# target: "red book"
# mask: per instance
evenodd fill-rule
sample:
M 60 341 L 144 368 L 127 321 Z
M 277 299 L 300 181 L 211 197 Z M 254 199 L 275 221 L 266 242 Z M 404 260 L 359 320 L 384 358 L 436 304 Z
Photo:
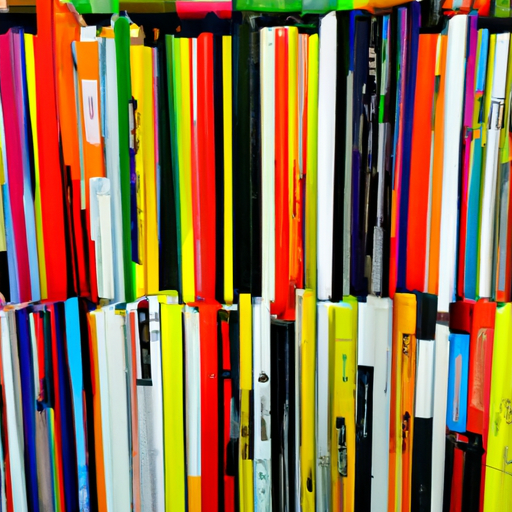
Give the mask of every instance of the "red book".
M 219 377 L 218 373 L 219 365 L 219 346 L 217 316 L 221 305 L 216 302 L 198 301 L 188 305 L 199 309 L 199 322 L 201 362 L 201 502 L 205 505 L 209 512 L 217 512 L 219 508 L 219 395 Z
M 216 272 L 216 230 L 215 137 L 214 114 L 213 46 L 213 33 L 202 33 L 197 40 L 197 100 L 196 159 L 195 172 L 192 180 L 193 194 L 195 253 L 195 272 L 196 296 L 206 300 L 215 298 Z
M 275 298 L 271 306 L 271 313 L 281 318 L 286 313 L 289 296 L 289 223 L 290 214 L 289 209 L 288 142 L 288 36 L 286 28 L 277 28 L 275 32 Z
M 68 293 L 68 261 L 66 247 L 66 235 L 64 211 L 64 194 L 59 147 L 59 132 L 57 112 L 55 71 L 54 1 L 38 0 L 36 4 L 38 27 L 37 35 L 34 39 L 36 82 L 37 116 L 41 201 L 44 240 L 48 298 L 55 300 L 66 300 Z

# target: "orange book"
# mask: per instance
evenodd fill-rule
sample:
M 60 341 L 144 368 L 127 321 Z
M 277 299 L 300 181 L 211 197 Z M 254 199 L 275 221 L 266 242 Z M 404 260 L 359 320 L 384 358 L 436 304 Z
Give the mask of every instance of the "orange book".
M 409 254 L 414 254 L 414 258 L 408 258 L 406 272 L 406 285 L 408 290 L 425 291 L 425 268 L 427 237 L 430 169 L 431 156 L 431 145 L 432 107 L 434 95 L 436 60 L 438 34 L 420 34 L 419 39 L 419 47 L 418 52 L 421 57 L 421 64 L 417 68 L 414 115 L 412 139 L 410 185 L 409 192 L 410 196 L 408 216 L 407 250 Z
M 91 377 L 93 396 L 94 424 L 91 426 L 94 430 L 94 443 L 96 467 L 96 482 L 98 505 L 99 510 L 107 510 L 105 475 L 102 428 L 101 409 L 99 382 L 98 353 L 96 333 L 96 320 L 93 314 L 88 314 L 89 346 L 91 357 Z
M 81 204 L 86 213 L 86 222 L 88 234 L 89 277 L 91 300 L 96 303 L 98 299 L 97 291 L 95 253 L 94 243 L 91 239 L 90 213 L 89 179 L 97 177 L 105 177 L 104 150 L 100 119 L 101 110 L 100 101 L 100 87 L 98 42 L 75 42 L 78 78 L 79 99 L 77 108 L 80 113 L 81 123 L 83 162 L 83 170 L 81 192 Z
M 432 171 L 432 175 L 431 216 L 430 233 L 428 233 L 430 242 L 430 249 L 428 257 L 428 293 L 437 294 L 439 283 L 439 262 L 440 240 L 441 210 L 443 173 L 444 129 L 444 99 L 445 79 L 444 72 L 446 60 L 447 46 L 447 36 L 442 34 L 439 38 L 436 67 L 436 84 L 434 102 L 434 150 Z

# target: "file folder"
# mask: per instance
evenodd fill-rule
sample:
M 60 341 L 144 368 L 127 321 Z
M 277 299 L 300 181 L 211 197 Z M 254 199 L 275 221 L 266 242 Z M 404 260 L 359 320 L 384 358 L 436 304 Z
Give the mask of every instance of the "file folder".
M 466 49 L 467 29 L 467 16 L 462 15 L 453 17 L 449 22 L 446 61 L 446 86 L 444 100 L 444 135 L 443 169 L 440 240 L 439 251 L 439 311 L 447 311 L 450 302 L 454 300 L 456 291 L 456 277 L 455 273 L 456 257 L 456 232 L 458 219 L 457 202 L 456 196 L 459 185 L 459 164 L 460 140 L 451 140 L 451 133 L 460 132 L 462 124 L 462 103 L 457 99 L 463 96 L 464 80 L 464 69 Z
M 478 31 L 477 64 L 475 83 L 470 153 L 470 174 L 468 180 L 468 204 L 465 253 L 465 269 L 464 296 L 468 299 L 476 299 L 478 266 L 478 254 L 481 190 L 481 183 L 484 129 L 485 125 L 481 117 L 484 96 L 489 45 L 489 30 L 482 29 Z
M 393 312 L 393 335 L 391 379 L 390 432 L 389 455 L 389 481 L 388 510 L 394 510 L 403 507 L 410 508 L 411 469 L 414 426 L 414 392 L 416 353 L 416 338 L 417 302 L 415 294 L 398 293 L 394 295 Z
M 492 365 L 495 321 L 496 315 L 496 304 L 480 298 L 474 305 L 470 339 L 470 347 L 468 395 L 467 430 L 473 433 L 483 435 L 485 449 L 489 422 L 489 407 L 490 385 L 492 373 Z
M 125 293 L 127 302 L 135 300 L 135 287 L 131 254 L 131 221 L 130 178 L 130 147 L 131 143 L 130 122 L 130 104 L 132 97 L 131 87 L 130 54 L 130 29 L 128 20 L 124 17 L 119 17 L 115 22 L 114 27 L 116 54 L 116 61 L 118 96 L 119 153 L 120 161 L 121 189 L 122 222 Z
M 346 302 L 339 303 L 330 309 L 329 336 L 329 363 L 330 385 L 331 391 L 329 413 L 330 428 L 331 478 L 332 510 L 342 509 L 347 510 L 353 509 L 355 497 L 356 445 L 356 426 L 355 422 L 356 412 L 356 403 L 355 398 L 357 386 L 356 374 L 357 370 L 357 300 L 350 298 L 345 298 Z
M 273 415 L 271 426 L 272 450 L 272 504 L 284 510 L 295 510 L 295 478 L 296 480 L 294 451 L 295 439 L 295 392 L 294 388 L 295 376 L 294 323 L 275 319 L 271 319 L 271 373 L 272 377 L 271 396 L 271 410 Z
M 508 499 L 511 494 L 510 482 L 505 478 L 510 478 L 511 468 L 510 446 L 512 445 L 512 431 L 509 424 L 510 410 L 510 403 L 507 398 L 511 396 L 510 371 L 508 363 L 511 357 L 509 340 L 512 324 L 511 303 L 497 307 L 496 316 L 490 397 L 489 424 L 485 478 L 484 511 L 491 510 L 497 503 L 497 496 L 504 500 Z M 501 471 L 501 478 L 496 474 L 496 470 Z
M 317 284 L 317 238 L 318 234 L 317 227 L 317 220 L 318 200 L 317 196 L 318 156 L 318 108 L 319 86 L 317 77 L 319 72 L 319 38 L 316 33 L 309 36 L 308 53 L 308 61 L 306 121 L 307 126 L 306 153 L 306 194 L 308 203 L 305 211 L 305 286 L 315 291 Z
M 437 309 L 437 296 L 429 294 L 416 292 L 417 302 L 417 325 L 416 329 L 417 343 L 417 358 L 414 417 L 414 441 L 412 457 L 411 494 L 411 511 L 431 511 L 432 489 L 433 414 L 435 367 L 435 336 Z
M 322 18 L 320 25 L 319 46 L 319 77 L 318 132 L 318 168 L 317 185 L 318 193 L 317 206 L 318 210 L 317 217 L 317 265 L 318 273 L 317 294 L 319 300 L 329 300 L 332 294 L 332 255 L 333 233 L 333 191 L 334 181 L 335 145 L 334 135 L 335 131 L 336 93 L 336 70 L 333 64 L 336 60 L 337 36 L 337 25 L 336 14 L 332 12 Z
M 316 510 L 322 512 L 329 512 L 331 508 L 331 470 L 330 451 L 330 430 L 329 419 L 330 383 L 329 366 L 330 356 L 329 321 L 330 309 L 334 304 L 326 302 L 317 302 L 317 338 L 316 361 L 316 413 L 315 417 L 316 423 L 316 463 L 317 467 L 316 480 Z
M 177 303 L 177 297 L 169 295 L 159 296 L 161 319 L 160 325 L 162 348 L 162 375 L 163 409 L 165 499 L 165 507 L 180 512 L 185 512 L 186 506 L 186 479 L 185 450 L 184 381 L 183 367 L 184 368 L 182 313 L 183 307 Z
M 483 186 L 480 234 L 480 260 L 478 296 L 483 297 L 491 297 L 493 245 L 494 221 L 496 203 L 495 192 L 497 180 L 500 130 L 504 127 L 500 119 L 503 114 L 505 92 L 506 86 L 507 68 L 502 64 L 508 60 L 510 34 L 500 34 L 491 36 L 491 46 L 495 38 L 495 51 L 494 62 L 490 64 L 493 76 L 488 123 Z
M 469 352 L 471 325 L 474 304 L 469 302 L 458 302 L 450 304 L 450 353 L 447 410 L 447 417 L 446 422 L 449 429 L 462 434 L 466 432 L 468 386 L 469 356 Z
M 296 474 L 300 475 L 299 498 L 299 503 L 304 511 L 315 511 L 316 493 L 316 479 L 317 467 L 315 459 L 315 443 L 316 439 L 315 424 L 315 391 L 316 369 L 316 298 L 314 290 L 307 289 L 303 291 L 297 290 L 296 305 L 297 309 L 296 318 L 296 327 L 300 334 L 299 345 L 299 358 L 295 366 L 300 369 L 297 373 L 300 400 L 298 404 L 298 417 L 300 428 L 300 437 L 298 431 L 296 440 L 299 444 L 299 457 L 300 471 Z
M 254 415 L 252 375 L 253 369 L 252 342 L 252 314 L 251 295 L 241 293 L 239 303 L 240 355 L 240 372 L 239 376 L 240 396 L 240 439 L 238 456 L 239 462 L 239 512 L 253 512 L 255 503 L 254 494 L 254 440 L 253 421 Z M 273 368 L 270 373 L 274 373 Z
M 253 422 L 254 428 L 254 490 L 255 510 L 260 511 L 271 510 L 272 506 L 271 433 L 271 389 L 272 381 L 271 368 L 270 325 L 271 321 L 270 310 L 270 304 L 263 299 L 255 298 L 252 305 L 253 323 L 253 390 L 254 418 Z

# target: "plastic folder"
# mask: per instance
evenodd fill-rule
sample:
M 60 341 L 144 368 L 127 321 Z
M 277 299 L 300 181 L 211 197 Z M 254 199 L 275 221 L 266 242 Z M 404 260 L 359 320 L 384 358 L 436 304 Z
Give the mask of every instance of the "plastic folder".
M 252 381 L 253 360 L 252 353 L 252 315 L 251 296 L 247 294 L 241 294 L 239 303 L 240 327 L 240 428 L 239 459 L 239 512 L 252 512 L 254 508 L 254 502 L 253 437 L 254 433 L 251 428 L 253 411 L 251 405 L 251 397 L 253 388 Z
M 185 453 L 183 363 L 184 359 L 183 349 L 182 314 L 182 306 L 176 303 L 176 297 L 166 296 L 160 296 L 161 331 L 162 349 L 162 377 L 163 399 L 165 490 L 165 509 L 181 512 L 186 511 L 186 484 Z M 181 417 L 181 421 L 176 420 Z
M 412 450 L 414 427 L 414 385 L 416 350 L 416 310 L 417 304 L 416 295 L 397 293 L 394 298 L 393 309 L 393 335 L 391 377 L 390 432 L 389 455 L 389 479 L 388 510 L 400 510 L 402 506 L 406 508 L 410 508 L 411 468 Z
M 485 449 L 489 420 L 489 407 L 490 383 L 492 372 L 492 365 L 496 304 L 483 299 L 474 304 L 471 329 L 469 370 L 467 430 L 473 433 L 483 435 Z
M 329 315 L 329 373 L 331 394 L 329 408 L 329 429 L 331 464 L 331 501 L 333 510 L 351 510 L 354 506 L 356 457 L 355 434 L 355 418 L 356 406 L 355 402 L 357 363 L 357 302 L 353 298 L 347 302 L 342 302 L 330 308 Z
M 301 372 L 297 372 L 300 390 L 299 414 L 298 418 L 300 422 L 300 439 L 296 439 L 300 442 L 300 502 L 303 511 L 315 511 L 316 491 L 315 434 L 315 395 L 316 351 L 316 298 L 313 290 L 307 289 L 303 292 L 297 291 L 296 305 L 297 309 L 296 318 L 302 324 L 296 326 L 300 332 L 299 358 L 298 367 Z
M 512 430 L 510 426 L 510 403 L 507 397 L 511 396 L 510 370 L 509 363 L 511 357 L 510 340 L 512 324 L 512 304 L 505 304 L 498 307 L 496 311 L 496 316 L 490 397 L 489 424 L 487 447 L 485 481 L 484 512 L 490 511 L 501 503 L 509 503 L 512 490 L 510 483 L 512 465 L 511 461 L 510 446 L 512 446 Z
M 269 303 L 257 297 L 253 302 L 253 363 L 254 443 L 254 488 L 255 510 L 260 511 L 271 511 L 272 502 L 271 439 L 270 440 L 271 419 L 270 415 L 271 397 L 270 391 L 272 382 L 271 374 L 270 347 L 270 307 Z
M 319 300 L 328 300 L 332 293 L 332 255 L 333 233 L 333 200 L 334 172 L 334 146 L 336 94 L 336 71 L 332 62 L 336 62 L 337 22 L 335 13 L 330 13 L 321 20 L 320 28 L 319 77 L 318 134 L 318 165 L 317 188 L 318 192 L 317 205 L 317 259 L 318 277 L 317 292 Z
M 295 437 L 295 355 L 294 344 L 295 338 L 294 323 L 281 320 L 271 319 L 271 371 L 272 375 L 271 400 L 272 421 L 271 425 L 272 451 L 272 504 L 283 510 L 296 510 L 296 496 L 295 487 L 296 477 L 295 468 L 296 460 L 294 455 Z
M 458 302 L 450 304 L 450 353 L 447 410 L 447 425 L 449 429 L 455 432 L 464 433 L 466 429 L 468 386 L 469 356 L 469 348 L 472 316 L 473 314 L 473 303 L 467 302 Z

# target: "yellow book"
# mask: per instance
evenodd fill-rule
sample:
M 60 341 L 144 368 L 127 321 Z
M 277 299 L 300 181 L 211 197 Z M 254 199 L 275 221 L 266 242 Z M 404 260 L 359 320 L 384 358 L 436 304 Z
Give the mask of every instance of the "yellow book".
M 317 159 L 318 103 L 319 46 L 317 34 L 309 36 L 308 67 L 307 90 L 307 150 L 306 173 L 306 188 L 307 204 L 305 216 L 305 283 L 306 287 L 316 291 L 317 275 Z
M 185 412 L 184 407 L 183 366 L 183 353 L 182 306 L 176 303 L 172 303 L 169 296 L 159 296 L 161 317 L 162 361 L 163 415 L 164 425 L 164 456 L 165 478 L 165 512 L 186 512 L 186 494 L 185 441 L 184 422 Z
M 301 320 L 300 356 L 301 360 L 300 367 L 300 395 L 301 399 L 300 412 L 300 463 L 301 473 L 300 477 L 301 499 L 301 505 L 303 512 L 314 512 L 316 496 L 316 480 L 315 475 L 316 471 L 315 448 L 315 392 L 316 370 L 316 291 L 308 289 L 303 292 L 297 290 L 297 321 Z
M 252 387 L 252 306 L 250 294 L 241 294 L 239 302 L 240 348 L 240 394 L 241 398 L 240 421 L 240 443 L 239 466 L 239 498 L 240 512 L 252 512 L 254 508 L 253 463 L 249 457 L 250 435 L 250 396 Z
M 410 508 L 410 458 L 412 444 L 413 424 L 413 408 L 409 405 L 414 396 L 414 378 L 410 379 L 416 362 L 412 355 L 415 351 L 416 343 L 416 298 L 414 294 L 398 293 L 394 296 L 393 315 L 393 329 L 391 377 L 390 420 L 389 475 L 388 510 L 391 512 L 405 510 Z M 409 502 L 409 506 L 403 502 L 404 499 Z M 407 384 L 411 388 L 406 392 Z
M 231 36 L 223 36 L 222 41 L 222 51 L 223 91 L 223 124 L 224 158 L 224 302 L 229 305 L 233 303 L 233 209 L 232 148 L 232 41 Z
M 489 423 L 485 479 L 484 512 L 488 512 L 500 510 L 512 511 L 512 381 L 511 376 L 512 346 L 510 342 L 512 335 L 512 304 L 508 303 L 498 306 L 496 313 L 496 318 L 492 364 L 491 387 L 489 410 Z
M 355 474 L 355 404 L 357 362 L 357 303 L 355 299 L 348 298 L 343 302 L 332 306 L 329 311 L 329 350 L 330 354 L 329 369 L 331 385 L 330 404 L 331 482 L 331 494 L 332 510 L 353 510 L 354 506 Z
M 24 34 L 26 65 L 26 72 L 30 120 L 33 141 L 34 159 L 35 191 L 34 199 L 38 256 L 41 298 L 42 300 L 47 299 L 47 288 L 44 245 L 40 187 L 39 164 L 39 156 L 37 122 L 36 86 L 35 69 L 34 44 L 34 36 L 30 34 Z M 1 224 L 4 226 L 3 215 L 3 207 Z M 1 180 L 4 183 L 3 168 Z
M 180 222 L 181 268 L 182 293 L 184 302 L 193 302 L 195 298 L 195 264 L 192 204 L 192 162 L 191 158 L 192 152 L 191 106 L 191 40 L 174 38 L 175 50 L 175 61 L 176 81 L 175 94 L 176 92 L 175 104 L 178 111 L 177 120 L 178 137 L 179 185 Z
M 136 140 L 135 167 L 137 178 L 136 196 L 137 206 L 138 256 L 139 260 L 135 266 L 135 282 L 137 298 L 146 295 L 145 265 L 147 257 L 146 248 L 146 216 L 145 191 L 146 185 L 144 159 L 145 146 L 146 138 L 144 132 L 146 125 L 144 121 L 148 107 L 146 100 L 146 84 L 145 77 L 149 71 L 147 66 L 152 67 L 152 61 L 147 62 L 152 49 L 142 46 L 131 46 L 130 51 L 130 58 L 132 89 L 133 96 L 136 101 L 135 120 Z
M 298 109 L 299 105 L 298 98 L 298 55 L 299 37 L 297 27 L 287 27 L 288 51 L 288 178 L 289 214 L 290 218 L 289 227 L 289 277 L 293 279 L 298 278 L 299 268 L 298 239 L 301 227 L 299 223 L 300 216 L 297 210 L 300 203 L 300 187 L 298 129 Z

